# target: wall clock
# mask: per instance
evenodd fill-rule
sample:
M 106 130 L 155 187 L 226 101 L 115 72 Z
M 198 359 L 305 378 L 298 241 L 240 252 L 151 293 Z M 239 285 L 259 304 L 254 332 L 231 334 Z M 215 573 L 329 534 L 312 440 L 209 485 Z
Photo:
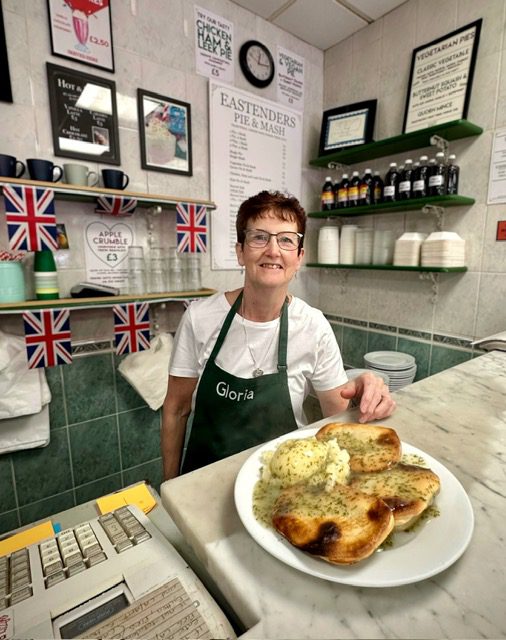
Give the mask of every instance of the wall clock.
M 274 77 L 275 67 L 274 60 L 268 48 L 259 41 L 251 40 L 246 42 L 241 46 L 239 54 L 239 59 L 241 70 L 248 81 L 255 86 L 261 88 L 267 87 L 272 81 Z

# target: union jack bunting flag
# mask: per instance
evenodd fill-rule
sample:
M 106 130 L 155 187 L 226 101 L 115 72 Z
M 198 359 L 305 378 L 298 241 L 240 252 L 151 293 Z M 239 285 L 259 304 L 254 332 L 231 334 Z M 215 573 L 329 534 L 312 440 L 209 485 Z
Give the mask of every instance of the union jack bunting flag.
M 58 250 L 56 223 L 54 208 L 54 193 L 52 189 L 4 184 L 3 189 L 10 250 L 15 251 L 22 250 L 27 251 Z
M 25 333 L 25 342 L 29 368 L 50 367 L 62 364 L 68 364 L 72 362 L 72 354 L 69 309 L 60 310 L 45 310 L 23 313 Z
M 176 208 L 176 217 L 177 251 L 181 253 L 205 253 L 207 250 L 207 232 L 206 207 L 202 205 L 198 205 L 190 203 L 179 203 Z
M 113 305 L 114 319 L 114 328 L 116 351 L 117 355 L 136 352 L 150 348 L 150 330 L 149 307 L 149 303 L 130 303 L 123 305 Z
M 122 217 L 131 216 L 134 212 L 137 205 L 137 199 L 124 196 L 107 195 L 97 196 L 97 206 L 95 210 L 96 213 L 110 215 L 117 217 Z

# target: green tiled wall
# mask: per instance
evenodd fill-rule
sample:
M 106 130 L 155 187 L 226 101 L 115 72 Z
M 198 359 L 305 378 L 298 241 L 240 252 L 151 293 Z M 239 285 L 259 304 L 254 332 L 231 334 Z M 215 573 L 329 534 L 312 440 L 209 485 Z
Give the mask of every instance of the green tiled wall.
M 408 353 L 415 357 L 417 365 L 416 381 L 454 366 L 484 353 L 472 347 L 469 341 L 449 336 L 407 330 L 400 327 L 387 326 L 363 321 L 331 316 L 327 316 L 332 326 L 340 347 L 344 363 L 347 368 L 364 368 L 364 356 L 367 352 L 389 350 Z
M 161 411 L 152 411 L 116 369 L 121 359 L 110 352 L 76 357 L 71 365 L 46 369 L 46 376 L 52 395 L 50 406 L 50 443 L 47 447 L 20 451 L 0 456 L 0 533 L 4 532 L 116 490 L 140 480 L 148 480 L 157 490 L 163 477 L 160 450 L 160 433 Z

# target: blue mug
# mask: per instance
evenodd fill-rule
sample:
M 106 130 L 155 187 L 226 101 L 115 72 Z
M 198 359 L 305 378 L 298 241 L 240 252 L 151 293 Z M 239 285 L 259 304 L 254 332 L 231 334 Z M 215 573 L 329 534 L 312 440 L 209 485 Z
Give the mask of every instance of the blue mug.
M 129 183 L 129 176 L 120 170 L 108 169 L 102 170 L 102 175 L 104 187 L 112 189 L 123 190 L 126 188 Z
M 22 176 L 26 168 L 24 163 L 18 160 L 14 157 L 9 155 L 0 154 L 0 176 L 7 177 L 18 178 Z
M 50 161 L 39 159 L 27 159 L 27 164 L 30 177 L 32 180 L 48 182 L 58 182 L 63 177 L 63 169 L 59 166 Z M 60 174 L 55 178 L 54 172 L 56 169 Z

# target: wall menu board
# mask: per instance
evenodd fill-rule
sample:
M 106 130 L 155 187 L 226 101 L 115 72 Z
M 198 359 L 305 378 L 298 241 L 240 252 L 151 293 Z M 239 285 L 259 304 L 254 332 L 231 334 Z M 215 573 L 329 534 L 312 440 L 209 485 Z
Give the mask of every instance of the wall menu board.
M 413 50 L 409 84 L 404 117 L 403 134 L 451 121 L 466 118 L 470 99 L 482 20 L 482 18 L 474 22 L 418 48 Z
M 211 178 L 212 198 L 216 203 L 216 209 L 211 212 L 211 269 L 239 269 L 235 250 L 236 239 L 235 220 L 239 205 L 249 197 L 263 190 L 277 190 L 289 193 L 300 199 L 302 156 L 302 113 L 244 91 L 210 81 L 210 112 Z
M 120 156 L 115 81 L 86 74 L 76 70 L 62 67 L 47 63 L 47 71 L 54 150 L 55 155 L 117 165 L 120 165 Z

